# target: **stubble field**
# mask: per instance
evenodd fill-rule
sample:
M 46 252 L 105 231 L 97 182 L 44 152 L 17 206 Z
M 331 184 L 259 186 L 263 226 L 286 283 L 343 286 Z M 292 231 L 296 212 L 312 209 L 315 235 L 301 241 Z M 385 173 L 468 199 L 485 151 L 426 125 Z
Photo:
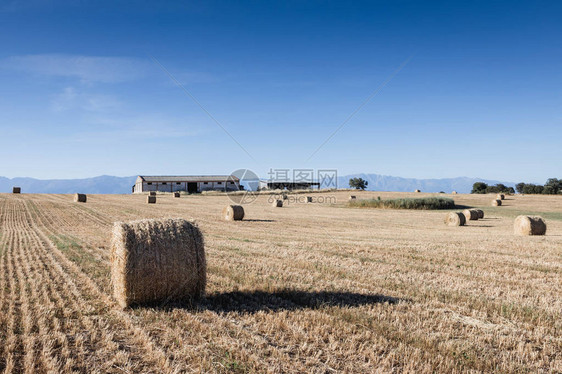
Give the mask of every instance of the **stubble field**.
M 146 196 L 120 195 L 89 195 L 87 204 L 74 203 L 70 195 L 0 194 L 0 373 L 81 372 L 85 373 L 194 372 L 357 372 L 562 372 L 562 196 L 508 196 L 501 207 L 490 207 L 491 195 L 452 195 L 458 205 L 484 208 L 485 218 L 462 227 L 448 227 L 443 224 L 445 212 L 344 208 L 349 191 L 314 196 L 336 196 L 338 204 L 292 202 L 282 208 L 272 208 L 264 195 L 245 207 L 246 219 L 238 222 L 221 221 L 220 210 L 230 201 L 224 196 L 158 196 L 157 205 L 145 204 Z M 194 218 L 204 234 L 208 268 L 207 298 L 194 305 L 163 305 L 157 308 L 120 309 L 111 296 L 109 246 L 113 222 L 160 217 Z M 514 237 L 513 220 L 518 214 L 541 214 L 549 226 L 545 237 Z M 358 199 L 431 196 L 427 194 L 356 192 Z

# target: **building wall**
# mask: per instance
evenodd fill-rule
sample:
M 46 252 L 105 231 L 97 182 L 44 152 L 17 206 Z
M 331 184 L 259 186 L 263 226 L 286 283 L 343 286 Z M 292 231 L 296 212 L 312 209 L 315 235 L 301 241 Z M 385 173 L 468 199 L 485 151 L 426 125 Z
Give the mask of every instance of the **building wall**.
M 174 182 L 136 182 L 134 189 L 134 193 L 151 192 L 151 191 L 166 192 L 187 191 L 188 187 L 188 182 Z M 239 183 L 237 182 L 232 183 L 229 181 L 223 182 L 197 182 L 197 191 L 199 192 L 211 190 L 224 190 L 225 186 L 230 190 L 235 191 L 239 189 Z

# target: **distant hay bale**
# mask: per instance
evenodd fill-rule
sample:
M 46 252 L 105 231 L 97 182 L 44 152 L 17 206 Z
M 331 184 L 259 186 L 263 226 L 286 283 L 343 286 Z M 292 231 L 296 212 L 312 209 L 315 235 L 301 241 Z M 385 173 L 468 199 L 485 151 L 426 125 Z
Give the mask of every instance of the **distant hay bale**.
M 521 236 L 532 235 L 545 235 L 547 227 L 545 222 L 543 218 L 539 216 L 530 216 L 520 215 L 515 219 L 514 226 L 514 233 Z
M 20 194 L 21 192 L 21 187 L 13 187 L 13 194 Z
M 478 219 L 483 219 L 484 217 L 484 211 L 480 209 L 476 209 L 476 210 L 478 214 Z
M 85 203 L 87 202 L 87 198 L 86 194 L 84 194 L 76 193 L 74 196 L 74 202 L 80 202 Z
M 188 302 L 204 295 L 206 283 L 206 264 L 203 237 L 199 229 L 194 223 L 181 219 L 167 219 L 163 220 L 142 220 L 125 223 L 119 222 L 114 224 L 111 248 L 111 278 L 114 296 L 120 306 L 124 308 L 132 305 L 174 302 Z
M 179 192 L 175 192 L 174 194 L 174 198 L 180 198 L 180 196 L 181 196 Z
M 457 191 L 452 191 L 452 194 L 455 195 L 457 194 Z
M 491 205 L 494 206 L 500 206 L 502 205 L 502 201 L 499 199 L 494 199 L 496 200 L 492 200 Z
M 288 200 L 288 196 L 285 192 L 282 196 L 283 201 L 284 200 Z
M 466 221 L 466 216 L 462 213 L 455 212 L 451 212 L 446 215 L 444 223 L 449 226 L 461 226 L 465 225 Z
M 505 195 L 503 194 L 497 194 L 496 199 L 500 200 L 504 200 L 505 199 Z
M 150 193 L 149 191 L 149 196 L 156 196 L 156 192 L 155 191 L 151 191 Z
M 313 201 L 313 200 L 311 196 L 307 196 L 306 198 L 306 202 L 308 203 L 312 203 Z
M 461 213 L 465 216 L 466 220 L 466 221 L 473 220 L 478 220 L 478 212 L 474 209 L 466 209 Z
M 422 191 L 418 189 L 417 188 L 414 192 L 416 193 L 420 193 Z
M 156 196 L 152 196 L 151 195 L 147 196 L 147 203 L 150 204 L 155 204 L 156 202 Z
M 274 200 L 272 204 L 273 207 L 282 207 L 283 205 L 283 201 L 278 199 L 276 200 Z
M 350 195 L 349 197 L 349 201 L 355 201 L 356 200 L 356 196 L 354 195 Z
M 244 210 L 242 206 L 238 205 L 228 205 L 223 209 L 222 214 L 224 220 L 242 220 L 244 217 Z

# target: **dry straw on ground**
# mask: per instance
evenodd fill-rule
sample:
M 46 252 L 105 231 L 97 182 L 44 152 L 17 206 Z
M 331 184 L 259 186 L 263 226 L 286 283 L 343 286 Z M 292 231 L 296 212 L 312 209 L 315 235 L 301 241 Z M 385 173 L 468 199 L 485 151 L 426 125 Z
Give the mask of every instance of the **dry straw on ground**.
M 147 203 L 150 204 L 155 204 L 156 202 L 156 196 L 152 196 L 151 195 L 147 196 Z
M 274 200 L 272 204 L 273 207 L 283 207 L 283 201 L 281 200 Z
M 466 219 L 466 221 L 473 220 L 478 220 L 479 216 L 477 210 L 473 209 L 466 209 L 462 212 Z
M 446 215 L 444 223 L 449 226 L 461 226 L 465 225 L 466 221 L 466 216 L 462 213 L 455 212 L 451 212 Z
M 21 188 L 19 187 L 13 187 L 13 193 L 16 194 L 22 193 L 21 192 Z
M 181 196 L 179 192 L 175 192 L 174 194 L 174 198 L 180 198 L 180 196 Z
M 530 235 L 545 235 L 547 227 L 546 228 L 546 223 L 542 217 L 538 216 L 530 216 L 520 215 L 515 219 L 514 226 L 514 233 L 517 235 L 523 235 L 521 236 Z
M 224 207 L 222 212 L 222 216 L 224 220 L 242 220 L 244 217 L 244 210 L 242 206 L 238 205 L 229 205 L 225 207 Z
M 74 196 L 74 202 L 80 202 L 85 203 L 87 202 L 87 198 L 86 194 L 82 194 L 76 193 Z
M 111 277 L 114 295 L 120 306 L 125 307 L 132 305 L 143 304 L 191 301 L 204 295 L 206 283 L 206 264 L 203 237 L 198 227 L 192 222 L 181 219 L 167 219 L 163 220 L 142 220 L 125 223 L 119 222 L 114 224 L 111 248 Z
M 502 201 L 499 199 L 495 199 L 497 200 L 492 200 L 491 205 L 494 206 L 500 206 L 502 205 Z
M 478 215 L 478 219 L 483 219 L 484 217 L 484 211 L 480 209 L 476 209 L 476 211 Z

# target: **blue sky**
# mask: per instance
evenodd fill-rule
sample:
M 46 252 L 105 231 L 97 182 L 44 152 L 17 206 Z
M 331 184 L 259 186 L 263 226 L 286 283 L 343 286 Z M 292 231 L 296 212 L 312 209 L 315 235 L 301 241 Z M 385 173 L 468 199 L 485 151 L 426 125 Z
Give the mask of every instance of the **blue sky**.
M 0 6 L 0 136 L 1 175 L 10 177 L 77 178 L 99 175 L 172 174 L 220 174 L 246 167 L 265 177 L 269 168 L 336 168 L 340 175 L 362 172 L 421 178 L 466 176 L 511 181 L 543 182 L 549 177 L 562 177 L 562 2 L 473 1 L 461 2 L 398 1 L 370 2 L 289 1 L 275 2 L 184 2 L 161 4 L 155 2 L 51 1 L 1 1 Z M 374 92 L 378 92 L 310 159 L 311 154 Z M 166 74 L 154 58 L 198 100 L 204 111 Z M 206 114 L 205 109 L 239 142 L 240 146 Z

